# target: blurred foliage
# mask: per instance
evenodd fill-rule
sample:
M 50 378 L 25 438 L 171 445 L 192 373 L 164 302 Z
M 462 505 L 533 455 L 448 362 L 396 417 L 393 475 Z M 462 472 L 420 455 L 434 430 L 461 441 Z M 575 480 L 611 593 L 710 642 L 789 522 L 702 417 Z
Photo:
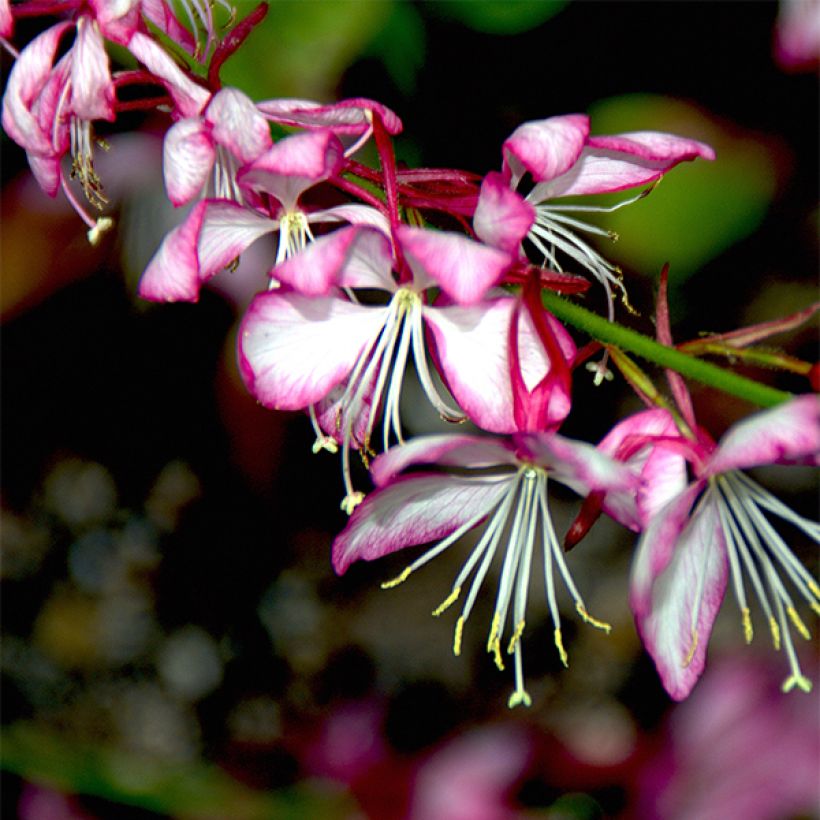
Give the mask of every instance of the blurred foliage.
M 480 32 L 491 34 L 506 35 L 518 34 L 540 25 L 556 14 L 567 4 L 568 0 L 430 0 L 425 6 L 431 13 L 448 17 Z
M 634 94 L 599 101 L 590 108 L 593 134 L 608 134 L 644 130 L 666 131 L 706 141 L 716 150 L 715 162 L 701 161 L 682 164 L 665 176 L 650 196 L 627 207 L 606 215 L 606 227 L 619 235 L 618 243 L 606 254 L 648 276 L 655 277 L 665 262 L 670 262 L 670 284 L 680 284 L 705 264 L 754 231 L 761 223 L 774 194 L 783 162 L 779 165 L 775 146 L 760 135 L 746 133 L 734 126 L 718 122 L 707 113 L 688 103 L 659 95 Z M 627 198 L 623 193 L 601 199 L 613 204 Z
M 254 820 L 258 818 L 315 818 L 338 817 L 352 808 L 343 795 L 314 787 L 302 787 L 264 793 L 248 789 L 216 766 L 199 762 L 182 764 L 95 745 L 79 744 L 26 723 L 17 723 L 4 730 L 0 750 L 0 764 L 4 770 L 17 774 L 35 782 L 45 782 L 61 790 L 89 795 L 178 817 L 195 818 L 229 817 L 235 820 Z

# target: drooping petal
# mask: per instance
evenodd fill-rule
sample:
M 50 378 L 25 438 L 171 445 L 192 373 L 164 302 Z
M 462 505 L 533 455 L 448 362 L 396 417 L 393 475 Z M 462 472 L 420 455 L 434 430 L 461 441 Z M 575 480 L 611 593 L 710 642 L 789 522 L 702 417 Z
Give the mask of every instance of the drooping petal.
M 214 95 L 205 112 L 205 121 L 213 127 L 213 138 L 220 144 L 228 148 L 243 165 L 251 163 L 271 147 L 270 127 L 251 99 L 242 92 L 233 88 L 224 88 Z
M 536 214 L 534 207 L 522 197 L 510 188 L 502 175 L 496 172 L 492 172 L 487 175 L 482 183 L 473 221 L 474 230 L 479 239 L 508 253 L 517 255 L 521 243 L 535 220 Z
M 391 263 L 390 245 L 386 236 L 374 229 L 349 226 L 335 231 L 310 243 L 299 253 L 285 260 L 271 271 L 271 276 L 306 295 L 326 295 L 333 286 L 394 290 L 394 284 L 390 275 Z
M 198 245 L 198 251 L 201 279 L 207 279 L 231 263 L 248 247 L 256 240 L 278 228 L 278 222 L 228 200 L 205 200 L 206 208 L 203 216 Z
M 143 298 L 153 301 L 188 301 L 193 302 L 198 301 L 201 283 L 197 250 L 197 243 L 207 202 L 203 201 L 197 204 L 183 222 L 167 235 L 143 274 L 138 289 L 138 294 Z
M 715 453 L 705 467 L 705 475 L 714 475 L 736 469 L 741 469 L 768 464 L 820 464 L 820 397 L 813 394 L 807 394 L 768 410 L 757 413 L 736 424 L 723 436 Z
M 654 132 L 638 132 L 608 137 L 590 137 L 575 165 L 564 174 L 535 186 L 526 198 L 531 202 L 537 203 L 558 197 L 613 192 L 652 182 L 681 162 L 698 158 L 714 159 L 714 151 L 708 146 L 697 141 Z
M 363 348 L 378 332 L 385 320 L 386 308 L 372 308 L 352 303 L 335 296 L 312 298 L 296 293 L 271 291 L 256 296 L 249 307 L 240 327 L 238 344 L 240 370 L 250 392 L 264 405 L 275 409 L 292 410 L 304 408 L 321 400 L 348 376 Z
M 526 172 L 530 173 L 535 181 L 548 181 L 566 172 L 577 160 L 589 134 L 589 117 L 581 114 L 571 114 L 525 123 L 517 128 L 504 143 L 503 150 L 505 172 L 512 174 L 513 188 Z
M 162 82 L 173 99 L 177 109 L 177 114 L 182 117 L 194 117 L 201 113 L 211 96 L 209 91 L 193 82 L 179 67 L 167 52 L 149 36 L 138 31 L 128 41 L 128 50 L 156 77 Z
M 629 463 L 641 474 L 642 482 L 638 492 L 616 490 L 606 494 L 603 505 L 604 511 L 621 524 L 635 530 L 642 528 L 665 505 L 684 490 L 687 482 L 685 458 L 679 450 L 668 445 L 668 439 L 680 436 L 673 418 L 669 412 L 660 408 L 654 408 L 632 415 L 615 425 L 598 446 L 601 451 L 612 457 Z
M 384 235 L 389 235 L 390 231 L 389 221 L 385 215 L 371 206 L 355 203 L 345 203 L 324 210 L 312 211 L 308 214 L 308 221 L 312 223 L 333 222 L 347 222 L 354 225 L 370 226 L 379 229 Z
M 64 22 L 51 27 L 34 39 L 21 52 L 11 69 L 3 98 L 2 125 L 7 134 L 26 150 L 43 156 L 53 153 L 50 129 L 43 127 L 30 109 L 49 79 L 57 47 L 61 36 L 71 24 Z
M 453 301 L 463 305 L 474 305 L 483 298 L 487 290 L 498 282 L 513 260 L 510 254 L 472 240 L 461 234 L 410 227 L 404 225 L 399 227 L 397 234 L 401 246 L 417 280 L 424 281 L 432 278 Z
M 105 37 L 121 44 L 125 45 L 136 30 L 140 22 L 139 15 L 145 0 L 89 0 L 89 4 L 94 11 L 96 21 Z
M 398 116 L 384 105 L 365 98 L 352 98 L 329 104 L 323 104 L 308 100 L 292 99 L 276 99 L 259 103 L 258 107 L 268 118 L 282 125 L 307 128 L 327 128 L 337 133 L 359 135 L 364 133 L 371 126 L 372 112 L 378 113 L 388 133 L 394 136 L 402 131 L 402 123 Z
M 196 42 L 187 29 L 181 24 L 168 4 L 165 0 L 141 0 L 140 6 L 143 15 L 148 20 L 175 43 L 185 49 L 188 53 L 193 54 L 196 48 Z
M 508 489 L 508 480 L 480 483 L 449 475 L 433 475 L 417 474 L 401 478 L 389 486 L 371 493 L 354 512 L 345 528 L 333 542 L 332 557 L 334 569 L 342 575 L 355 560 L 374 560 L 406 547 L 427 543 L 444 538 L 466 523 L 489 513 Z
M 728 560 L 716 503 L 703 503 L 698 507 L 674 545 L 674 551 L 664 571 L 655 578 L 651 590 L 650 606 L 635 612 L 638 630 L 645 647 L 653 659 L 666 691 L 675 701 L 686 698 L 702 673 L 705 665 L 707 647 L 713 625 L 725 593 L 728 575 Z M 639 551 L 652 548 L 644 544 L 638 547 Z M 648 539 L 650 535 L 648 530 L 641 541 Z
M 81 15 L 77 23 L 77 36 L 73 49 L 71 76 L 71 105 L 73 113 L 81 119 L 87 120 L 102 119 L 111 121 L 115 119 L 114 105 L 115 93 L 110 71 L 110 64 L 99 28 L 95 21 L 87 15 Z
M 299 197 L 305 190 L 326 179 L 338 171 L 343 158 L 343 148 L 337 137 L 328 129 L 292 135 L 279 141 L 253 162 L 237 173 L 237 183 L 250 189 L 270 193 L 282 204 L 286 211 L 294 210 Z
M 436 357 L 447 385 L 461 407 L 474 422 L 487 431 L 497 433 L 509 433 L 518 430 L 513 402 L 510 368 L 509 329 L 515 302 L 514 297 L 501 297 L 473 306 L 424 307 L 424 318 L 435 342 Z M 519 323 L 518 350 L 525 386 L 531 390 L 546 376 L 552 366 L 527 314 Z
M 377 486 L 383 486 L 394 480 L 400 472 L 412 466 L 431 465 L 480 469 L 497 465 L 513 465 L 517 464 L 515 453 L 507 441 L 503 439 L 465 434 L 445 434 L 418 436 L 403 444 L 391 448 L 377 457 L 371 464 L 371 478 Z
M 170 201 L 176 206 L 185 204 L 193 199 L 203 188 L 213 167 L 215 159 L 215 150 L 209 127 L 199 118 L 185 118 L 172 125 L 166 134 L 163 146 L 163 170 L 166 189 Z

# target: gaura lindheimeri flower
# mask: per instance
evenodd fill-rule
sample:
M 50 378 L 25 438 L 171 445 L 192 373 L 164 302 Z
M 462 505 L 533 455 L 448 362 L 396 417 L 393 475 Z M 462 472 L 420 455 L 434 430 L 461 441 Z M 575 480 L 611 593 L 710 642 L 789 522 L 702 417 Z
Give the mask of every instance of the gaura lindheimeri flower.
M 508 705 L 531 704 L 523 682 L 521 638 L 524 630 L 531 567 L 536 544 L 541 547 L 548 608 L 554 627 L 554 641 L 562 662 L 566 665 L 555 586 L 556 570 L 584 621 L 608 632 L 611 627 L 590 615 L 574 583 L 551 520 L 547 495 L 548 482 L 553 479 L 581 493 L 638 487 L 638 475 L 629 466 L 609 458 L 590 445 L 547 432 L 515 434 L 509 440 L 465 435 L 424 436 L 385 452 L 373 461 L 370 473 L 377 487 L 353 513 L 345 530 L 333 541 L 333 566 L 341 575 L 354 560 L 374 560 L 406 547 L 436 541 L 435 546 L 411 563 L 398 577 L 382 585 L 387 588 L 397 585 L 472 529 L 483 524 L 483 532 L 454 583 L 450 594 L 432 614 L 438 616 L 456 601 L 472 575 L 467 595 L 455 628 L 454 653 L 459 655 L 463 629 L 494 557 L 501 554 L 501 574 L 487 646 L 499 669 L 504 669 L 502 638 L 509 634 L 505 653 L 514 657 L 515 688 Z M 406 468 L 423 466 L 424 471 L 405 473 Z
M 143 275 L 139 288 L 141 297 L 156 301 L 196 301 L 203 283 L 231 264 L 256 240 L 270 233 L 278 232 L 277 265 L 314 239 L 310 224 L 344 222 L 373 225 L 388 231 L 387 219 L 370 206 L 351 203 L 320 210 L 309 210 L 301 205 L 300 198 L 305 191 L 331 177 L 340 167 L 343 149 L 338 139 L 328 129 L 286 137 L 273 145 L 253 162 L 239 170 L 236 180 L 247 206 L 228 200 L 203 200 L 196 205 L 182 223 L 167 235 Z
M 569 411 L 568 397 L 556 389 L 554 401 L 536 390 L 554 367 L 529 314 L 517 317 L 518 301 L 510 296 L 488 296 L 487 291 L 499 280 L 510 262 L 509 255 L 458 234 L 399 226 L 396 239 L 408 266 L 406 276 L 394 275 L 390 242 L 382 232 L 362 227 L 345 228 L 321 238 L 273 270 L 272 275 L 289 287 L 256 296 L 240 328 L 239 347 L 240 370 L 251 393 L 265 406 L 284 410 L 309 409 L 326 435 L 318 434 L 318 447 L 341 443 L 346 496 L 343 505 L 349 512 L 363 497 L 351 486 L 349 449 L 358 448 L 368 457 L 372 432 L 381 416 L 383 449 L 388 449 L 391 436 L 403 442 L 399 406 L 406 361 L 412 355 L 426 397 L 443 418 L 457 422 L 468 416 L 485 429 L 496 433 L 517 430 L 520 417 L 513 404 L 510 364 L 511 334 L 515 345 L 517 370 L 524 384 L 520 392 L 535 391 L 540 401 L 537 420 L 542 427 L 557 426 Z M 446 383 L 461 409 L 452 407 L 437 391 L 427 362 L 425 326 L 435 345 L 435 359 Z M 574 357 L 575 347 L 569 335 L 553 317 L 546 319 L 563 366 Z M 432 303 L 430 290 L 441 290 L 440 298 Z M 367 291 L 367 303 L 356 297 L 356 291 Z
M 731 577 L 747 643 L 753 638 L 753 628 L 744 579 L 748 579 L 766 616 L 775 648 L 784 647 L 791 671 L 783 686 L 784 692 L 796 687 L 809 692 L 812 683 L 802 674 L 791 637 L 791 625 L 807 640 L 810 636 L 798 613 L 786 582 L 820 615 L 820 589 L 768 519 L 772 514 L 820 542 L 820 526 L 795 513 L 742 471 L 748 468 L 772 464 L 817 464 L 820 459 L 820 398 L 809 394 L 746 419 L 730 429 L 716 446 L 702 430 L 696 440 L 677 435 L 657 435 L 659 410 L 640 413 L 618 424 L 601 444 L 603 451 L 617 455 L 625 447 L 645 460 L 642 469 L 644 502 L 638 501 L 645 529 L 638 542 L 632 574 L 630 601 L 643 642 L 655 662 L 664 685 L 671 696 L 679 701 L 687 696 L 704 669 L 708 639 Z M 687 485 L 683 463 L 688 462 L 695 480 Z
M 590 136 L 589 118 L 579 113 L 525 123 L 517 128 L 503 144 L 503 174 L 490 173 L 481 188 L 473 222 L 476 233 L 483 240 L 500 247 L 517 244 L 521 224 L 531 217 L 525 236 L 541 254 L 546 266 L 561 272 L 560 252 L 602 283 L 610 296 L 613 286 L 623 291 L 619 269 L 591 247 L 577 232 L 616 238 L 613 234 L 572 215 L 613 211 L 644 196 L 647 190 L 611 207 L 558 203 L 552 201 L 564 197 L 615 192 L 654 182 L 680 162 L 697 158 L 714 159 L 714 151 L 703 143 L 669 134 L 647 131 L 608 136 Z M 525 197 L 510 197 L 500 189 L 507 187 L 516 191 L 527 173 L 535 183 Z

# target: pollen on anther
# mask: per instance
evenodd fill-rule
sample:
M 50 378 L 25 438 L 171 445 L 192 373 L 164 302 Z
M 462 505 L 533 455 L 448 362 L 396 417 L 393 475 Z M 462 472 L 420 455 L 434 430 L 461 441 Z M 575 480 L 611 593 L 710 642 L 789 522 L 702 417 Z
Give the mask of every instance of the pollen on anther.
M 577 601 L 576 606 L 576 610 L 585 622 L 603 631 L 607 634 L 611 633 L 612 627 L 609 623 L 598 620 L 590 615 L 583 604 Z
M 462 640 L 464 624 L 464 619 L 461 615 L 456 622 L 454 637 L 453 650 L 454 656 L 459 656 L 461 651 Z
M 750 611 L 748 607 L 744 607 L 741 611 L 743 628 L 744 632 L 744 637 L 747 644 L 751 643 L 753 636 L 753 628 L 751 620 Z
M 691 639 L 691 645 L 682 663 L 682 667 L 686 668 L 691 664 L 698 646 L 699 640 L 698 630 L 693 629 Z
M 517 644 L 520 640 L 525 628 L 525 621 L 521 620 L 516 626 L 512 636 L 511 637 L 507 649 L 507 654 L 513 654 Z
M 773 643 L 775 650 L 779 650 L 781 645 L 780 629 L 773 615 L 769 620 L 770 629 Z
M 437 607 L 433 610 L 432 614 L 434 617 L 438 617 L 456 601 L 460 594 L 461 587 L 457 585 L 451 592 L 445 600 Z
M 787 693 L 796 686 L 804 692 L 806 693 L 810 693 L 812 689 L 812 685 L 811 681 L 801 674 L 795 673 L 788 678 L 784 682 L 781 687 L 782 692 Z
M 789 617 L 797 630 L 805 640 L 811 640 L 811 635 L 808 629 L 803 622 L 794 608 L 789 605 L 786 610 Z
M 554 643 L 559 653 L 559 656 L 564 667 L 568 668 L 568 655 L 563 645 L 561 629 L 557 627 L 554 631 Z
M 412 572 L 411 567 L 406 567 L 400 574 L 392 579 L 381 583 L 380 586 L 383 589 L 389 589 L 397 586 L 406 580 Z

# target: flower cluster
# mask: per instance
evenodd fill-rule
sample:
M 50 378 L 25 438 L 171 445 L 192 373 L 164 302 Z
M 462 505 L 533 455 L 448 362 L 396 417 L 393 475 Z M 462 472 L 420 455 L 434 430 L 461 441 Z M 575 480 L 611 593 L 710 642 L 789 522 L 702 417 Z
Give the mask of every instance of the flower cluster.
M 329 104 L 297 99 L 250 100 L 240 89 L 221 87 L 218 69 L 267 11 L 264 3 L 220 38 L 208 3 L 182 2 L 192 33 L 164 0 L 24 2 L 12 7 L 0 0 L 0 36 L 16 58 L 4 96 L 2 121 L 7 134 L 25 149 L 34 175 L 46 194 L 63 191 L 88 225 L 92 244 L 112 223 L 92 155 L 93 123 L 137 107 L 167 111 L 170 125 L 164 139 L 164 176 L 168 199 L 188 214 L 163 240 L 141 279 L 139 294 L 153 301 L 197 301 L 202 287 L 264 235 L 276 236 L 276 250 L 239 325 L 238 369 L 250 393 L 267 408 L 308 413 L 316 434 L 314 449 L 339 453 L 348 524 L 332 545 L 333 566 L 341 574 L 355 561 L 375 559 L 411 545 L 435 544 L 384 587 L 394 586 L 475 529 L 477 541 L 436 616 L 464 596 L 455 628 L 454 652 L 494 560 L 501 571 L 486 646 L 500 670 L 511 657 L 516 685 L 508 705 L 530 704 L 523 677 L 522 646 L 533 561 L 541 562 L 556 651 L 566 665 L 556 581 L 568 592 L 582 621 L 609 632 L 610 626 L 588 612 L 550 515 L 548 484 L 559 481 L 587 500 L 569 538 L 575 544 L 601 511 L 639 534 L 630 599 L 641 636 L 672 698 L 685 698 L 704 668 L 707 639 L 731 577 L 747 641 L 753 630 L 745 585 L 748 580 L 768 620 L 775 647 L 784 647 L 791 672 L 783 687 L 811 688 L 798 662 L 790 630 L 809 636 L 788 589 L 820 611 L 820 590 L 768 519 L 773 515 L 820 542 L 820 528 L 787 508 L 742 471 L 761 464 L 814 464 L 820 456 L 820 404 L 814 395 L 800 396 L 737 424 L 718 445 L 697 422 L 682 378 L 689 356 L 656 360 L 668 368 L 673 406 L 609 338 L 579 350 L 564 322 L 544 308 L 549 295 L 603 287 L 612 325 L 619 300 L 629 309 L 622 271 L 591 244 L 596 236 L 615 238 L 593 215 L 627 206 L 647 194 L 663 175 L 684 161 L 715 158 L 711 147 L 693 139 L 652 131 L 593 136 L 585 114 L 555 116 L 518 126 L 500 147 L 499 168 L 480 176 L 459 169 L 403 168 L 395 160 L 392 138 L 403 129 L 399 117 L 377 101 L 359 98 Z M 611 358 L 649 408 L 618 423 L 597 447 L 557 432 L 572 409 L 572 375 L 603 347 L 603 358 L 592 365 L 599 383 Z M 473 423 L 484 435 L 456 431 L 406 440 L 401 414 L 403 383 L 411 358 L 426 399 L 444 421 Z M 68 14 L 18 52 L 8 43 L 17 16 L 59 12 Z M 111 71 L 105 41 L 124 47 L 140 65 L 135 71 Z M 662 288 L 655 352 L 673 349 Z M 121 88 L 134 85 L 159 87 L 159 97 L 122 101 Z M 366 496 L 352 469 L 357 452 L 376 489 Z M 603 207 L 577 198 L 624 191 L 618 204 Z M 355 159 L 371 139 L 380 160 L 376 169 Z M 789 398 L 771 389 L 764 404 Z M 288 135 L 273 140 L 271 124 Z

